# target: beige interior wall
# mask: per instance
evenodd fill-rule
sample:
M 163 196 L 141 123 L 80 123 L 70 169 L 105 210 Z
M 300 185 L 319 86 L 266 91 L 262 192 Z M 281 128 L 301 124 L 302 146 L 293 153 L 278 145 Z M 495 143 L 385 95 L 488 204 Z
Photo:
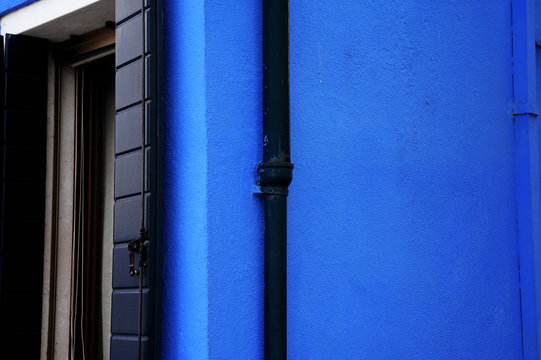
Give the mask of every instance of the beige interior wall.
M 52 198 L 53 190 L 52 186 L 54 153 L 53 149 L 54 145 L 54 69 L 54 65 L 51 54 L 49 54 L 48 73 L 48 88 L 47 111 L 47 134 L 46 157 L 46 197 L 45 201 L 46 209 L 45 214 L 44 247 L 43 295 L 42 306 L 41 352 L 41 359 L 46 359 L 47 343 L 47 334 L 49 323 L 48 315 L 49 311 L 50 280 L 49 276 L 51 267 L 51 245 L 52 215 Z
M 75 94 L 74 71 L 71 67 L 65 66 L 61 68 L 62 81 L 60 86 L 61 90 L 60 118 L 59 125 L 60 129 L 59 148 L 59 184 L 58 188 L 59 194 L 58 214 L 57 265 L 56 273 L 57 275 L 55 292 L 56 296 L 54 359 L 67 359 L 69 352 L 70 310 L 71 265 L 73 218 L 73 183 L 74 161 L 74 132 Z M 50 258 L 50 248 L 49 253 L 44 255 Z M 47 189 L 52 188 L 47 185 Z
M 102 198 L 103 229 L 102 236 L 103 241 L 102 254 L 102 277 L 101 281 L 102 287 L 102 307 L 103 359 L 108 360 L 110 356 L 111 302 L 112 292 L 112 265 L 113 243 L 113 222 L 114 200 L 114 150 L 115 140 L 114 133 L 115 129 L 114 88 L 114 79 L 110 79 L 108 88 L 104 89 L 106 93 L 106 101 L 104 108 L 103 117 L 104 123 L 102 136 L 104 141 L 103 164 L 104 184 Z
M 54 123 L 54 64 L 49 66 L 49 85 L 47 141 L 46 212 L 44 259 L 44 269 L 41 360 L 47 359 L 47 344 L 49 321 L 49 301 L 52 290 L 56 294 L 54 358 L 63 360 L 69 357 L 70 310 L 73 220 L 74 161 L 75 103 L 75 69 L 65 65 L 61 69 L 61 98 L 59 128 L 59 169 L 58 240 L 56 278 L 56 289 L 50 289 L 51 230 L 53 202 L 53 182 L 54 138 L 55 134 Z M 110 320 L 112 285 L 112 263 L 114 187 L 114 78 L 110 87 L 106 89 L 108 102 L 105 106 L 103 136 L 104 142 L 104 188 L 102 205 L 103 227 L 102 274 L 102 309 L 103 355 L 104 360 L 109 360 L 110 332 Z

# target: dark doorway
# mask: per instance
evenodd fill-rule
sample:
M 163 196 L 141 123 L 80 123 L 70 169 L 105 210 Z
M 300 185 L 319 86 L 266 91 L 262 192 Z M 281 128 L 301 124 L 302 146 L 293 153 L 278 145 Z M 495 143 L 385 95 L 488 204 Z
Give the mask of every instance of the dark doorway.
M 108 161 L 107 156 L 113 156 L 106 148 L 107 137 L 111 141 L 110 135 L 106 135 L 108 126 L 114 121 L 114 56 L 107 57 L 76 67 L 76 105 L 74 181 L 74 221 L 72 269 L 72 350 L 73 358 L 100 359 L 104 357 L 103 350 L 104 334 L 109 337 L 109 330 L 102 325 L 103 311 L 109 313 L 102 303 L 102 298 L 112 294 L 102 294 L 102 284 L 104 233 L 104 217 L 107 213 L 112 217 L 112 207 L 108 213 L 104 208 L 106 201 L 104 188 L 107 183 L 112 184 L 111 175 L 104 166 Z
M 0 48 L 6 53 L 0 52 L 2 85 L 1 87 L 2 121 L 0 128 L 0 176 L 1 180 L 0 193 L 1 208 L 0 235 L 0 346 L 2 353 L 7 354 L 7 349 L 16 349 L 18 358 L 31 359 L 39 358 L 40 352 L 44 240 L 47 104 L 47 58 L 48 44 L 46 40 L 23 36 L 6 35 L 4 47 L 0 40 Z

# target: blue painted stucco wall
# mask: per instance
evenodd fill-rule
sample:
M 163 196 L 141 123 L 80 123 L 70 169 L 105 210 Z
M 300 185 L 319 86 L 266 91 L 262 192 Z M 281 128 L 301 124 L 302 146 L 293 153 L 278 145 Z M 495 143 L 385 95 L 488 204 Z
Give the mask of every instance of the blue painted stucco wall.
M 162 358 L 168 359 L 254 359 L 262 357 L 263 333 L 263 228 L 261 202 L 251 193 L 255 182 L 255 167 L 261 156 L 260 144 L 261 132 L 261 17 L 259 1 L 227 2 L 174 1 L 164 1 L 164 30 L 166 97 L 165 152 L 164 285 Z
M 289 199 L 288 264 L 288 354 L 290 359 L 518 359 L 522 358 L 517 236 L 517 215 L 512 106 L 513 98 L 511 17 L 509 1 L 475 2 L 329 1 L 290 0 L 290 54 L 292 161 L 296 164 Z M 257 162 L 261 160 L 261 1 L 234 2 L 165 0 L 164 37 L 166 79 L 164 272 L 163 333 L 163 359 L 262 359 L 263 266 L 262 203 L 252 192 Z
M 38 0 L 0 0 L 0 16 L 2 16 L 8 13 L 16 10 L 23 7 L 35 2 L 40 1 Z
M 292 157 L 295 167 L 289 206 L 288 310 L 289 352 L 292 358 L 317 359 L 383 358 L 521 359 L 521 331 L 516 226 L 515 174 L 513 144 L 513 124 L 509 107 L 513 100 L 510 3 L 506 1 L 458 3 L 425 1 L 407 2 L 392 1 L 348 2 L 290 0 Z

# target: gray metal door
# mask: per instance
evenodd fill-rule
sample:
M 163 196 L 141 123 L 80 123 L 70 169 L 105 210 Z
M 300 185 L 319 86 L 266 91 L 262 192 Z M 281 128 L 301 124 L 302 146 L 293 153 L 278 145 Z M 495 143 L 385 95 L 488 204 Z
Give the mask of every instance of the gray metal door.
M 158 164 L 159 154 L 159 112 L 157 48 L 159 41 L 157 15 L 159 8 L 159 1 L 147 1 L 143 10 L 141 0 L 116 0 L 116 93 L 115 162 L 115 197 L 114 236 L 111 359 L 136 359 L 138 352 L 138 334 L 141 330 L 141 359 L 157 358 L 159 330 L 158 318 L 159 274 L 158 254 L 159 222 L 158 211 L 160 171 Z M 130 242 L 140 238 L 142 227 L 149 231 L 145 243 L 147 266 L 139 270 L 139 250 L 132 258 L 137 275 L 130 277 Z M 142 318 L 139 324 L 139 311 L 140 295 L 139 278 L 142 274 Z

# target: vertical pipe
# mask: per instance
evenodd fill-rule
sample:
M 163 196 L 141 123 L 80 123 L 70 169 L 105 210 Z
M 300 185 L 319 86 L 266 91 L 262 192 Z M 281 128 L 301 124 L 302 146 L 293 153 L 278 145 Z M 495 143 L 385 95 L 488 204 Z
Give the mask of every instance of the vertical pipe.
M 263 0 L 263 152 L 263 162 L 258 166 L 259 185 L 264 198 L 265 222 L 265 274 L 264 352 L 266 360 L 286 359 L 287 353 L 286 348 L 287 340 L 286 336 L 287 324 L 286 293 L 287 201 L 288 187 L 292 179 L 293 166 L 290 161 L 289 86 L 289 40 L 288 17 L 288 0 Z
M 541 336 L 538 319 L 541 314 L 541 308 L 538 300 L 541 293 L 541 267 L 538 263 L 541 258 L 541 248 L 539 241 L 541 234 L 541 189 L 539 185 L 541 176 L 539 146 L 539 111 L 537 103 L 536 85 L 535 14 L 535 0 L 512 0 L 514 106 L 513 114 L 515 125 L 515 156 L 517 187 L 517 220 L 522 326 L 523 360 L 539 359 L 541 340 Z
M 266 360 L 271 360 L 286 359 L 286 349 L 287 341 L 286 332 L 287 328 L 286 285 L 286 268 L 287 226 L 287 197 L 280 195 L 265 195 L 264 203 L 265 215 L 265 312 L 264 316 L 265 330 L 264 350 Z
M 263 126 L 264 135 L 263 162 L 279 162 L 290 163 L 289 108 L 289 41 L 288 18 L 288 0 L 263 0 L 263 105 L 264 109 Z

